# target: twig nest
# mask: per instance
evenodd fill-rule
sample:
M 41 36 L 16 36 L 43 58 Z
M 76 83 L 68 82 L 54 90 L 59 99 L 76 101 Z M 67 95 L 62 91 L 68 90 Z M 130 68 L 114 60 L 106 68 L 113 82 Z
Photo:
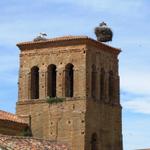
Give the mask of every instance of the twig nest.
M 113 33 L 111 29 L 112 28 L 109 28 L 105 22 L 102 22 L 102 24 L 101 22 L 99 26 L 95 28 L 95 33 L 98 41 L 103 42 L 105 42 L 112 41 Z

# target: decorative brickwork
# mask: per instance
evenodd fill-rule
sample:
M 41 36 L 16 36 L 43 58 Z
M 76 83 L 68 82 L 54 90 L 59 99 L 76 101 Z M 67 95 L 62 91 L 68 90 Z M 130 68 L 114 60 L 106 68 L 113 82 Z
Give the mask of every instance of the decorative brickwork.
M 46 41 L 42 41 L 19 43 L 18 46 L 21 50 L 20 59 L 19 88 L 19 99 L 17 103 L 17 115 L 31 115 L 31 125 L 33 136 L 36 137 L 64 142 L 69 144 L 72 150 L 108 150 L 112 149 L 117 150 L 122 150 L 122 135 L 121 112 L 119 89 L 118 60 L 119 49 L 115 48 L 94 40 L 85 36 L 66 36 L 68 37 L 63 37 L 51 39 L 47 39 Z M 32 95 L 32 86 L 33 80 L 37 79 L 37 75 L 32 79 L 32 69 L 35 65 L 38 69 L 38 85 L 36 82 L 34 85 L 39 91 L 39 97 L 33 98 Z M 53 103 L 51 104 L 47 103 L 47 96 L 62 98 L 65 100 L 60 103 Z M 48 69 L 50 65 L 54 65 L 55 69 L 50 73 Z

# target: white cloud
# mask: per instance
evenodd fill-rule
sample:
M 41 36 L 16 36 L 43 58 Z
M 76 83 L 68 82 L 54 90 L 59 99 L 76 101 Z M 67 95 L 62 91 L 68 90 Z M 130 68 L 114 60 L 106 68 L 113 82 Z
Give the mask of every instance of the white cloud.
M 129 67 L 129 70 L 122 70 L 121 75 L 121 89 L 130 93 L 140 94 L 144 94 L 148 95 L 150 92 L 150 73 L 147 69 L 147 72 L 146 70 L 142 70 L 140 67 L 139 70 L 132 70 L 134 69 L 134 65 L 132 69 L 132 67 Z M 138 66 L 138 61 L 137 64 Z
M 150 114 L 150 76 L 150 72 L 148 68 L 149 68 L 148 66 L 146 67 L 145 68 L 140 65 L 140 59 L 139 62 L 137 60 L 137 64 L 131 66 L 128 64 L 127 66 L 129 67 L 124 67 L 124 69 L 121 69 L 121 88 L 123 92 L 124 90 L 126 94 L 124 95 L 122 95 L 122 104 L 124 109 L 129 110 L 136 113 Z
M 146 114 L 150 114 L 150 95 L 148 96 L 141 97 L 134 99 L 132 99 L 127 101 L 123 101 L 123 103 L 122 103 L 124 108 L 134 112 L 142 113 Z

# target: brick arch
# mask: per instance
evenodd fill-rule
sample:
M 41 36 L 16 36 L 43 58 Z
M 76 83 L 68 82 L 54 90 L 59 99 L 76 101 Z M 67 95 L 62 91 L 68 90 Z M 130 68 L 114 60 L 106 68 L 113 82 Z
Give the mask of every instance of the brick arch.
M 114 93 L 114 89 L 115 91 L 114 86 L 114 74 L 112 70 L 110 71 L 109 72 L 109 83 L 108 81 L 109 85 L 108 87 L 109 101 L 112 102 L 113 101 Z
M 38 99 L 39 97 L 39 70 L 38 66 L 33 66 L 31 69 L 31 99 Z
M 47 69 L 47 96 L 52 97 L 56 97 L 56 73 L 57 75 L 56 71 L 56 67 L 57 69 L 56 65 L 52 64 L 50 64 Z
M 73 97 L 74 93 L 74 68 L 73 70 L 74 66 L 74 65 L 70 63 L 68 63 L 65 67 L 65 97 Z

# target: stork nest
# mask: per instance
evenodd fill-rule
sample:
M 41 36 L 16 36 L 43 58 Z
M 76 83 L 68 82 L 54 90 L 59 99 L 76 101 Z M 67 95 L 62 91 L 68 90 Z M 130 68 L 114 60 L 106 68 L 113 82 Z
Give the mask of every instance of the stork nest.
M 111 29 L 112 28 L 107 27 L 107 25 L 105 24 L 100 24 L 100 26 L 95 28 L 95 33 L 98 41 L 103 42 L 105 42 L 112 41 L 113 33 Z

